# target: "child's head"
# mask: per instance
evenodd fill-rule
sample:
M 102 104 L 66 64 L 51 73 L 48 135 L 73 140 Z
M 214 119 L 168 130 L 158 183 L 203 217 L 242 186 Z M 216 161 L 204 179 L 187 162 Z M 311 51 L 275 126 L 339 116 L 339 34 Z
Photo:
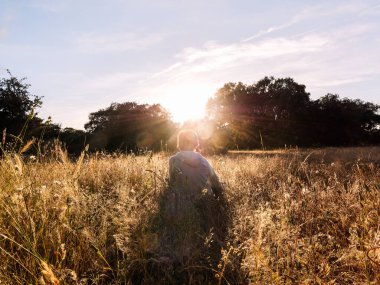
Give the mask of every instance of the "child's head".
M 198 147 L 199 143 L 198 137 L 195 131 L 189 130 L 183 130 L 181 131 L 180 131 L 177 137 L 177 148 L 182 151 L 193 151 Z

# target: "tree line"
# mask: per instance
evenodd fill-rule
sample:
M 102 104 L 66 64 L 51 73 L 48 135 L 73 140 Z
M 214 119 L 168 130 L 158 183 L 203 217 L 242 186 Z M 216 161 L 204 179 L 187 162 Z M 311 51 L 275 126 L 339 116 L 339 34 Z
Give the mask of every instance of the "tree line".
M 0 79 L 0 129 L 2 133 L 1 147 L 2 151 L 10 147 L 21 146 L 28 141 L 36 142 L 34 147 L 46 147 L 53 141 L 60 141 L 70 153 L 79 154 L 88 143 L 90 151 L 123 152 L 137 152 L 143 150 L 175 150 L 175 135 L 179 128 L 195 128 L 200 135 L 203 149 L 210 152 L 218 152 L 230 149 L 266 149 L 288 147 L 312 147 L 374 145 L 380 143 L 380 105 L 356 99 L 340 98 L 338 94 L 328 94 L 316 100 L 312 100 L 304 85 L 297 83 L 291 78 L 282 78 L 266 77 L 250 85 L 241 83 L 227 83 L 210 98 L 207 104 L 207 116 L 202 120 L 185 122 L 182 126 L 173 122 L 170 113 L 159 104 L 139 104 L 135 102 L 112 103 L 109 107 L 90 113 L 84 131 L 71 128 L 63 128 L 49 120 L 43 121 L 36 112 L 42 105 L 42 98 L 31 94 L 25 78 L 18 79 L 8 72 L 8 76 Z
M 297 83 L 291 78 L 282 78 L 266 77 L 251 85 L 240 83 L 228 83 L 218 90 L 214 97 L 208 101 L 208 113 L 216 122 L 219 128 L 225 128 L 231 138 L 227 146 L 231 147 L 249 148 L 294 146 L 309 147 L 336 146 L 351 146 L 375 144 L 379 143 L 380 125 L 379 105 L 357 99 L 340 98 L 338 94 L 328 94 L 316 100 L 311 100 L 305 86 Z

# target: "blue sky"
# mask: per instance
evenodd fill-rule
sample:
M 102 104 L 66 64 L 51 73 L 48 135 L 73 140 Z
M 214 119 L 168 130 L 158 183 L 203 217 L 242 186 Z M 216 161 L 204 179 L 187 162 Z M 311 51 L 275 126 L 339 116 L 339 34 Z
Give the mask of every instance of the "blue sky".
M 27 77 L 33 93 L 44 97 L 44 103 L 39 113 L 44 119 L 51 115 L 55 123 L 82 129 L 89 113 L 108 106 L 113 102 L 137 101 L 143 103 L 161 103 L 170 110 L 175 118 L 184 119 L 183 114 L 202 115 L 204 103 L 225 83 L 241 81 L 250 85 L 265 76 L 292 77 L 299 83 L 305 84 L 313 100 L 328 93 L 338 93 L 341 97 L 356 98 L 380 104 L 380 1 L 280 1 L 150 0 L 129 1 L 115 0 L 0 0 L 0 76 L 5 76 L 8 68 L 16 77 Z

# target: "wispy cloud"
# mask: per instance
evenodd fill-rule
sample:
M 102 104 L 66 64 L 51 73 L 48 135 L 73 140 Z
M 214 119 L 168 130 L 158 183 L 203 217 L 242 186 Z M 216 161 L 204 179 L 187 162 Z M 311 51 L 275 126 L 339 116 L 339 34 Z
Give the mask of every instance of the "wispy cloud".
M 253 42 L 243 42 L 224 44 L 209 42 L 200 47 L 187 47 L 175 57 L 177 61 L 168 67 L 156 73 L 143 84 L 153 89 L 170 90 L 170 85 L 177 86 L 182 86 L 201 85 L 210 90 L 215 90 L 223 84 L 230 81 L 244 81 L 248 83 L 268 75 L 281 76 L 291 76 L 308 86 L 310 90 L 317 91 L 319 95 L 327 90 L 326 87 L 346 86 L 353 83 L 369 80 L 380 73 L 380 68 L 374 63 L 380 61 L 380 55 L 368 49 L 368 54 L 357 55 L 354 46 L 361 36 L 371 31 L 375 27 L 370 23 L 361 22 L 339 27 L 321 32 L 313 32 L 298 36 L 264 38 Z
M 224 45 L 210 42 L 199 48 L 188 47 L 181 52 L 177 57 L 180 61 L 158 73 L 155 75 L 171 74 L 176 77 L 183 76 L 187 76 L 191 73 L 203 73 L 223 70 L 244 65 L 250 65 L 260 60 L 269 59 L 293 54 L 300 55 L 306 53 L 311 53 L 319 51 L 325 48 L 329 44 L 329 40 L 323 36 L 314 35 L 293 39 L 289 39 L 281 37 L 264 40 L 256 43 L 236 43 Z
M 125 33 L 103 34 L 103 35 L 92 33 L 87 34 L 83 34 L 75 38 L 74 42 L 75 46 L 79 51 L 89 53 L 95 53 L 120 52 L 132 50 L 142 50 L 153 46 L 161 42 L 165 37 L 161 34 L 147 34 Z
M 304 9 L 292 17 L 289 21 L 276 26 L 273 26 L 266 29 L 260 31 L 254 35 L 253 35 L 242 40 L 246 42 L 254 40 L 268 34 L 282 30 L 293 26 L 300 23 L 300 22 L 317 18 L 336 16 L 342 14 L 353 14 L 359 15 L 363 13 L 367 13 L 374 10 L 372 8 L 378 9 L 378 6 L 372 7 L 367 4 L 358 2 L 346 2 L 346 3 L 335 6 L 331 4 L 320 4 L 311 6 Z
M 155 4 L 137 5 L 122 0 L 81 2 L 70 0 L 29 0 L 17 5 L 17 9 L 28 7 L 29 18 L 16 17 L 14 29 L 30 32 L 29 36 L 17 35 L 10 37 L 4 37 L 8 30 L 13 32 L 13 26 L 0 21 L 0 58 L 13 70 L 25 70 L 26 75 L 33 79 L 32 84 L 36 94 L 44 96 L 43 114 L 49 111 L 55 120 L 67 126 L 82 127 L 89 113 L 108 106 L 112 102 L 130 101 L 166 103 L 169 107 L 176 108 L 176 104 L 185 104 L 193 100 L 204 102 L 225 83 L 229 81 L 251 83 L 265 76 L 292 77 L 298 82 L 305 84 L 313 96 L 320 96 L 332 91 L 345 96 L 355 94 L 351 87 L 363 88 L 363 99 L 370 93 L 375 97 L 379 90 L 377 82 L 380 75 L 380 56 L 379 23 L 378 18 L 380 7 L 375 0 L 363 1 L 358 0 L 338 1 L 309 1 L 300 3 L 287 11 L 275 9 L 273 0 L 262 4 L 266 11 L 260 11 L 246 1 L 241 1 L 232 12 L 226 7 L 221 7 L 218 17 L 226 20 L 218 22 L 214 17 L 205 17 L 196 9 L 182 13 L 184 6 L 172 1 L 159 1 Z M 52 23 L 56 24 L 57 32 L 53 37 L 39 28 Z M 88 8 L 86 15 L 86 25 L 82 25 L 79 6 Z M 115 15 L 115 21 L 107 21 L 105 7 Z M 241 6 L 251 7 L 250 13 L 236 13 Z M 39 18 L 30 28 L 25 26 L 34 16 Z M 134 27 L 134 30 L 115 30 L 116 24 L 120 27 Z M 68 41 L 52 45 L 57 36 Z M 255 31 L 254 27 L 259 23 L 264 24 L 263 29 Z M 151 21 L 153 13 L 164 21 Z M 69 26 L 65 21 L 75 15 Z M 203 6 L 202 1 L 197 1 L 199 7 Z M 99 22 L 100 14 L 105 18 Z M 53 20 L 51 13 L 58 17 Z M 90 59 L 83 54 L 91 54 Z M 79 73 L 70 73 L 73 69 Z M 36 41 L 39 37 L 45 40 Z
M 267 34 L 284 29 L 290 27 L 298 22 L 300 22 L 299 21 L 298 17 L 294 17 L 288 22 L 277 26 L 273 26 L 266 29 L 260 31 L 254 35 L 247 38 L 243 39 L 243 42 L 248 42 L 256 39 Z
M 7 35 L 8 31 L 5 27 L 0 27 L 0 38 L 1 38 Z
M 327 48 L 330 43 L 329 39 L 318 35 L 309 35 L 291 39 L 282 37 L 263 40 L 256 43 L 237 43 L 225 44 L 209 42 L 200 47 L 187 47 L 175 56 L 176 62 L 164 69 L 149 76 L 135 87 L 134 93 L 150 102 L 159 102 L 175 112 L 176 105 L 187 104 L 186 102 L 201 102 L 205 104 L 208 98 L 212 96 L 221 85 L 230 81 L 240 81 L 258 79 L 266 75 L 274 75 L 274 68 L 289 67 L 289 62 L 293 62 L 304 55 L 317 53 Z M 203 105 L 198 107 L 202 109 Z

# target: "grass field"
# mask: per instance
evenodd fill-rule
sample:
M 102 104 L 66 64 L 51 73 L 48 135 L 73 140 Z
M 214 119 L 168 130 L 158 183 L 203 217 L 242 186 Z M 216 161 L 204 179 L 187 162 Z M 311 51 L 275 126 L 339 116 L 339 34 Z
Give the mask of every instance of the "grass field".
M 205 219 L 219 218 L 220 227 L 215 223 L 205 231 L 201 231 L 203 221 L 194 209 L 190 209 L 184 223 L 178 224 L 168 218 L 167 210 L 171 202 L 167 183 L 169 154 L 133 156 L 117 155 L 85 155 L 72 162 L 61 149 L 39 162 L 13 155 L 9 155 L 0 161 L 0 284 L 380 284 L 380 147 L 367 148 L 357 148 L 252 152 L 233 152 L 227 155 L 208 157 L 225 186 L 225 200 L 221 209 L 214 211 L 212 207 L 218 207 L 218 200 L 207 201 L 201 205 L 212 209 Z M 223 240 L 218 239 L 220 230 L 225 231 Z

